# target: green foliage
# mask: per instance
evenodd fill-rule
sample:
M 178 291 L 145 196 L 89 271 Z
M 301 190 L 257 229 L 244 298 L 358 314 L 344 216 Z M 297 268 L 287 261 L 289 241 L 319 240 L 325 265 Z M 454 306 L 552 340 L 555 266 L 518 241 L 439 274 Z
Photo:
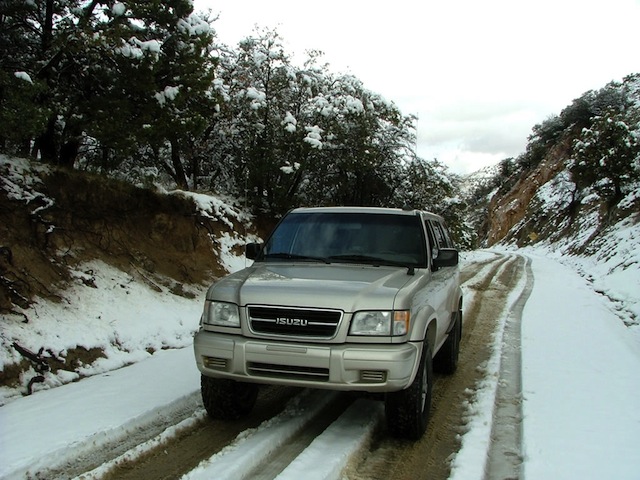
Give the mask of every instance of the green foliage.
M 572 179 L 578 191 L 591 189 L 614 204 L 621 199 L 626 186 L 632 185 L 640 179 L 640 109 L 638 108 L 640 95 L 640 74 L 627 76 L 622 83 L 612 82 L 597 92 L 587 92 L 569 108 L 564 110 L 563 114 L 569 116 L 581 128 L 576 134 L 573 141 L 572 157 L 568 164 Z M 581 116 L 575 115 L 577 110 L 581 111 Z
M 0 126 L 7 126 L 0 130 L 0 150 L 15 152 L 23 156 L 28 156 L 30 152 L 30 140 L 46 127 L 49 111 L 39 106 L 37 100 L 45 88 L 41 83 L 35 83 L 25 78 L 21 78 L 0 70 Z
M 640 179 L 640 137 L 629 126 L 624 115 L 615 111 L 593 118 L 591 128 L 584 128 L 580 136 L 574 143 L 574 157 L 569 165 L 573 180 L 579 188 L 591 187 L 603 197 L 616 201 L 621 199 L 624 187 L 635 182 Z
M 560 116 L 550 116 L 540 124 L 536 124 L 532 130 L 532 134 L 528 137 L 528 141 L 525 152 L 518 157 L 516 161 L 518 168 L 522 171 L 528 171 L 536 167 L 546 156 L 549 152 L 557 143 L 566 129 L 566 123 L 564 118 Z
M 5 25 L 0 34 L 0 45 L 12 44 L 13 61 L 2 61 L 3 79 L 16 71 L 26 72 L 41 89 L 31 105 L 48 120 L 35 132 L 26 128 L 25 134 L 33 141 L 36 154 L 46 161 L 72 167 L 80 155 L 84 161 L 105 168 L 112 168 L 120 162 L 114 158 L 131 154 L 142 144 L 148 143 L 157 148 L 167 140 L 167 131 L 178 135 L 196 130 L 201 117 L 195 109 L 188 111 L 190 103 L 201 105 L 211 81 L 208 50 L 212 38 L 207 28 L 199 28 L 207 22 L 191 15 L 192 5 L 188 0 L 133 2 L 126 5 L 76 1 L 42 1 L 26 2 L 10 0 L 1 4 L 0 18 Z M 158 95 L 163 95 L 168 87 L 175 90 L 172 101 L 181 96 L 188 98 L 171 109 L 158 108 Z M 4 131 L 25 130 L 18 119 L 2 114 L 0 128 Z M 12 90 L 2 98 L 15 98 L 18 94 Z

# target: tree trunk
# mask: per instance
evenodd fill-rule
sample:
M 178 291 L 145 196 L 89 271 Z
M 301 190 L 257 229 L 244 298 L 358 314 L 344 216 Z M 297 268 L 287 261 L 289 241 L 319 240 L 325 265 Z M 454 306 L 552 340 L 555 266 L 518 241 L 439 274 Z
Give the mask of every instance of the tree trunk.
M 185 171 L 180 157 L 180 151 L 178 143 L 177 138 L 170 139 L 171 149 L 171 158 L 173 169 L 173 173 L 172 175 L 179 189 L 189 190 L 189 186 Z
M 79 151 L 80 144 L 80 140 L 77 138 L 73 138 L 62 145 L 59 156 L 58 165 L 65 168 L 73 169 L 75 164 L 76 159 Z
M 56 125 L 56 119 L 53 115 L 48 121 L 46 130 L 35 140 L 33 156 L 35 157 L 39 154 L 42 161 L 48 163 L 53 164 L 57 164 L 57 150 L 55 129 Z
M 54 0 L 46 0 L 46 6 L 44 24 L 43 32 L 41 42 L 41 47 L 43 53 L 47 52 L 51 46 L 53 38 L 53 22 Z

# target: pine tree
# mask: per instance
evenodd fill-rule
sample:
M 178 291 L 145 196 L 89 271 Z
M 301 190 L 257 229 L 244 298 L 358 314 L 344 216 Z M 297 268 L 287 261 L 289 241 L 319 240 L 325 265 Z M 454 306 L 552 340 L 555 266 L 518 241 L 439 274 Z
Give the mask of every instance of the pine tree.
M 613 112 L 608 112 L 604 115 L 595 117 L 590 128 L 585 128 L 574 144 L 574 158 L 571 163 L 570 169 L 573 178 L 577 185 L 582 188 L 590 186 L 594 188 L 596 192 L 609 199 L 615 204 L 623 197 L 623 188 L 627 185 L 635 182 L 640 179 L 640 139 L 628 124 L 628 120 L 623 113 Z

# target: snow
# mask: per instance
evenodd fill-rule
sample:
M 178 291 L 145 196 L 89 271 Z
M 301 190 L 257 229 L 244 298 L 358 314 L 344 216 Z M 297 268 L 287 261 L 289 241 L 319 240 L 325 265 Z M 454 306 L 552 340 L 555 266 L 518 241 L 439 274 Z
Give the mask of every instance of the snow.
M 266 93 L 258 90 L 254 87 L 249 87 L 246 91 L 247 98 L 251 99 L 251 109 L 257 110 L 265 106 L 266 106 Z
M 162 45 L 158 40 L 141 41 L 135 37 L 131 37 L 128 42 L 121 39 L 122 46 L 115 49 L 117 52 L 128 58 L 138 59 L 143 58 L 146 51 L 157 57 L 161 50 Z
M 282 123 L 284 126 L 285 130 L 291 133 L 295 132 L 297 128 L 296 125 L 297 125 L 297 121 L 293 115 L 289 112 L 287 111 L 285 115 L 285 117 Z
M 536 285 L 525 307 L 522 335 L 524 414 L 525 478 L 552 478 L 557 479 L 596 478 L 637 479 L 640 474 L 640 458 L 637 454 L 637 444 L 640 437 L 640 410 L 636 407 L 640 393 L 640 351 L 629 335 L 627 328 L 587 283 L 576 279 L 573 272 L 546 258 L 535 256 L 533 264 Z
M 323 145 L 322 141 L 321 132 L 322 134 L 322 129 L 316 125 L 311 127 L 309 126 L 305 127 L 307 134 L 304 141 L 310 144 L 314 148 L 321 149 Z
M 610 300 L 594 291 L 593 286 L 574 270 L 530 249 L 523 254 L 532 259 L 534 286 L 523 313 L 522 332 L 524 439 L 524 470 L 527 479 L 602 478 L 637 479 L 640 466 L 636 446 L 640 438 L 640 411 L 635 407 L 640 393 L 640 346 L 612 308 Z M 11 401 L 0 409 L 0 478 L 20 478 L 26 471 L 63 463 L 85 445 L 94 445 L 118 439 L 162 414 L 168 406 L 191 405 L 198 416 L 203 414 L 196 403 L 199 378 L 191 348 L 184 348 L 158 352 L 133 365 Z M 370 400 L 350 409 L 293 462 L 280 476 L 281 480 L 299 478 L 309 459 L 324 459 L 312 473 L 314 477 L 338 479 L 348 453 L 366 441 L 382 413 L 382 405 Z M 313 396 L 312 391 L 297 397 L 281 415 L 252 430 L 243 432 L 233 444 L 199 466 L 187 478 L 208 478 L 223 465 L 244 464 L 233 459 L 240 455 L 266 455 L 298 429 L 307 417 L 329 399 L 328 395 Z M 473 394 L 468 406 L 467 432 L 462 436 L 462 448 L 453 460 L 452 479 L 483 479 L 497 377 L 497 360 L 503 339 L 499 330 L 493 340 L 494 356 L 483 368 L 487 375 Z M 191 317 L 191 325 L 197 322 L 193 309 L 175 305 L 175 318 Z M 89 301 L 85 314 L 96 317 L 105 305 Z M 486 251 L 464 254 L 465 262 L 478 261 L 489 255 Z M 524 285 L 515 285 L 509 302 L 514 301 Z M 140 304 L 149 305 L 149 296 L 137 297 Z M 147 339 L 130 336 L 128 342 L 143 342 Z M 509 308 L 500 322 L 507 321 Z
M 573 270 L 546 256 L 546 252 L 529 250 L 524 254 L 532 260 L 534 287 L 524 309 L 522 323 L 522 355 L 524 479 L 597 479 L 602 478 L 637 479 L 640 471 L 640 459 L 637 454 L 637 444 L 640 439 L 640 412 L 637 408 L 637 400 L 640 396 L 640 345 L 633 331 L 625 326 L 606 298 L 595 292 L 592 285 Z M 486 368 L 486 377 L 477 388 L 475 400 L 468 406 L 470 417 L 460 450 L 453 461 L 451 480 L 483 478 L 491 432 L 493 401 L 497 384 L 502 338 L 498 332 L 493 343 L 493 354 Z M 482 252 L 473 252 L 466 261 L 482 259 Z M 635 269 L 635 281 L 639 276 L 639 270 Z M 520 289 L 518 284 L 512 296 Z
M 82 376 L 90 376 L 107 372 L 152 357 L 151 353 L 164 349 L 190 346 L 202 309 L 199 300 L 204 294 L 205 286 L 189 288 L 194 298 L 189 299 L 171 294 L 163 287 L 156 284 L 154 289 L 141 278 L 124 273 L 100 261 L 92 261 L 82 265 L 81 269 L 72 272 L 76 282 L 66 293 L 67 301 L 63 303 L 54 303 L 37 299 L 32 309 L 24 313 L 30 318 L 28 324 L 16 320 L 3 322 L 0 355 L 0 364 L 5 365 L 18 362 L 22 359 L 10 345 L 15 341 L 32 351 L 37 352 L 42 345 L 64 358 L 69 347 L 101 348 L 104 356 L 91 364 L 79 366 L 76 373 L 58 373 L 46 372 L 44 383 L 36 384 L 36 389 L 56 387 L 75 380 Z M 0 387 L 0 402 L 9 401 L 17 392 L 6 387 Z M 32 370 L 26 375 L 32 377 L 36 373 Z M 142 322 L 137 319 L 148 319 Z
M 33 84 L 33 82 L 30 76 L 27 72 L 21 71 L 17 71 L 19 72 L 14 72 L 14 76 L 19 79 L 27 82 Z
M 178 27 L 182 32 L 186 33 L 190 36 L 196 36 L 209 33 L 213 30 L 207 21 L 198 14 L 193 13 L 186 19 L 179 19 L 178 23 Z
M 287 160 L 287 164 L 281 167 L 280 168 L 281 171 L 286 174 L 291 174 L 295 172 L 300 168 L 301 164 L 297 162 L 294 162 L 292 166 Z
M 312 419 L 337 396 L 335 392 L 308 391 L 292 401 L 284 412 L 246 435 L 241 434 L 235 443 L 203 462 L 182 479 L 186 480 L 208 480 L 213 478 L 220 480 L 245 478 L 266 459 L 307 426 Z M 336 478 L 345 466 L 350 454 L 354 452 L 370 435 L 383 410 L 378 402 L 359 400 L 351 406 L 345 414 L 328 428 L 314 441 L 312 447 L 298 457 L 298 461 L 293 462 L 276 478 L 285 479 L 313 479 Z M 313 472 L 306 471 L 311 463 L 315 467 Z M 358 432 L 358 441 L 354 441 L 354 431 Z
M 160 105 L 160 106 L 164 106 L 167 101 L 173 101 L 177 96 L 180 90 L 180 86 L 166 86 L 162 92 L 158 92 L 154 95 L 156 99 Z
M 475 386 L 475 392 L 470 391 L 465 393 L 474 397 L 471 402 L 466 401 L 466 432 L 461 439 L 461 448 L 452 461 L 452 469 L 451 480 L 484 479 L 485 465 L 491 441 L 492 421 L 495 400 L 498 386 L 500 369 L 500 360 L 503 342 L 503 334 L 508 315 L 503 315 L 498 321 L 492 344 L 492 355 L 486 364 L 476 367 L 484 373 L 484 378 Z M 525 287 L 526 278 L 522 277 L 514 287 L 507 300 L 507 313 L 511 311 L 513 306 Z M 465 262 L 480 261 L 494 256 L 488 252 L 464 253 Z M 473 301 L 471 296 L 475 294 L 474 290 L 463 287 L 466 305 Z M 488 270 L 492 267 L 488 263 L 483 270 Z
M 0 422 L 2 429 L 0 440 L 0 478 L 25 478 L 29 471 L 35 472 L 42 468 L 65 464 L 66 460 L 111 442 L 121 441 L 135 430 L 150 423 L 167 414 L 166 407 L 177 410 L 181 403 L 193 409 L 198 406 L 198 397 L 194 394 L 199 388 L 200 375 L 193 367 L 193 354 L 190 348 L 159 352 L 152 357 L 131 366 L 22 398 L 0 408 Z
M 117 3 L 114 3 L 111 9 L 112 12 L 114 16 L 118 17 L 124 15 L 126 11 L 126 7 L 123 3 L 119 2 L 115 2 Z

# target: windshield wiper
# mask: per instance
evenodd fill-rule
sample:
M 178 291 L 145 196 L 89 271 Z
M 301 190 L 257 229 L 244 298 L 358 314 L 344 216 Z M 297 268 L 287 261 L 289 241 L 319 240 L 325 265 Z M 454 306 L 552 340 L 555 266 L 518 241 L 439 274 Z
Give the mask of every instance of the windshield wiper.
M 382 264 L 389 264 L 389 261 L 378 257 L 366 255 L 352 254 L 347 254 L 343 255 L 338 255 L 330 256 L 329 259 L 334 260 L 352 263 L 364 263 L 371 264 L 375 266 L 378 266 Z
M 321 257 L 294 254 L 283 252 L 267 254 L 263 258 L 270 258 L 291 260 L 316 261 L 328 264 L 330 263 L 328 259 Z
M 373 266 L 379 266 L 383 265 L 388 266 L 394 266 L 403 267 L 412 270 L 414 267 L 406 263 L 378 257 L 366 255 L 352 255 L 338 255 L 327 257 L 331 260 L 346 262 L 351 263 L 361 263 L 370 264 Z

